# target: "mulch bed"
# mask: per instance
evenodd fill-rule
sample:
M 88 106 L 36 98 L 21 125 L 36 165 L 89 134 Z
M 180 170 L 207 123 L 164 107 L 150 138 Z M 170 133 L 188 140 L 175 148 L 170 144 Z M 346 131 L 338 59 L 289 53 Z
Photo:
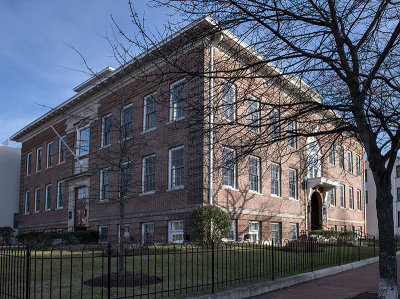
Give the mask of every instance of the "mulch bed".
M 154 284 L 162 282 L 162 280 L 156 277 L 150 276 L 143 273 L 135 273 L 129 272 L 123 273 L 112 272 L 110 279 L 110 287 L 128 287 L 144 285 Z M 107 287 L 108 279 L 108 274 L 97 277 L 84 281 L 85 285 L 97 287 Z

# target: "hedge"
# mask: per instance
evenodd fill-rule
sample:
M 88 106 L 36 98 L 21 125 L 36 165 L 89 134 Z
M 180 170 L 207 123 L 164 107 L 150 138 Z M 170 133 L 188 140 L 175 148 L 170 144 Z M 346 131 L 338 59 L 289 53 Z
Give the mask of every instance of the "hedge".
M 80 231 L 60 233 L 52 232 L 32 232 L 22 233 L 16 236 L 18 242 L 22 243 L 26 243 L 33 244 L 38 243 L 47 245 L 51 245 L 54 239 L 62 239 L 63 243 L 68 244 L 76 244 L 97 243 L 99 239 L 99 232 L 96 230 L 90 230 L 86 231 Z

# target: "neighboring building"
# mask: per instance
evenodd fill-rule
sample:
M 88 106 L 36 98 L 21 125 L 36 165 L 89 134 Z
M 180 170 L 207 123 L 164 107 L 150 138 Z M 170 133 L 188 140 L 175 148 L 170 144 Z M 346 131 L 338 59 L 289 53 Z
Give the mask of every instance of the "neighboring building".
M 373 236 L 379 237 L 378 224 L 377 214 L 376 207 L 376 191 L 375 182 L 368 162 L 366 159 L 365 164 L 365 187 L 366 209 L 366 218 L 367 234 Z M 392 189 L 393 203 L 393 210 L 394 232 L 395 236 L 400 236 L 400 157 L 397 157 L 391 176 Z
M 21 157 L 21 149 L 0 144 L 0 216 L 0 227 L 11 227 L 16 231 L 18 228 L 18 219 L 19 201 L 20 179 Z
M 77 94 L 15 134 L 11 139 L 22 142 L 20 208 L 20 231 L 99 229 L 102 240 L 118 240 L 119 206 L 115 199 L 123 193 L 126 200 L 126 234 L 132 242 L 182 242 L 188 235 L 188 216 L 195 207 L 206 204 L 214 204 L 226 210 L 232 219 L 231 239 L 247 239 L 251 241 L 280 241 L 284 238 L 296 239 L 300 231 L 315 229 L 364 229 L 363 165 L 361 145 L 351 137 L 340 144 L 324 144 L 314 138 L 292 138 L 278 143 L 291 158 L 282 158 L 282 151 L 264 148 L 241 159 L 231 144 L 241 139 L 232 135 L 232 143 L 220 143 L 222 132 L 215 131 L 214 140 L 208 133 L 215 128 L 204 120 L 207 116 L 203 104 L 222 102 L 222 108 L 215 113 L 213 124 L 232 122 L 243 113 L 243 108 L 236 106 L 236 96 L 249 96 L 249 125 L 244 135 L 257 134 L 257 120 L 265 114 L 278 119 L 279 113 L 259 109 L 257 103 L 275 100 L 275 96 L 284 97 L 309 96 L 310 89 L 305 90 L 293 80 L 287 80 L 282 88 L 272 87 L 259 78 L 255 79 L 258 92 L 253 95 L 244 95 L 239 78 L 233 85 L 222 79 L 191 75 L 206 72 L 209 67 L 218 68 L 220 60 L 232 65 L 238 62 L 230 54 L 232 48 L 243 50 L 240 60 L 253 60 L 259 56 L 227 31 L 222 32 L 217 47 L 206 38 L 190 47 L 180 47 L 182 41 L 214 26 L 214 21 L 207 17 L 186 27 L 174 35 L 117 70 L 109 67 L 96 76 L 75 88 Z M 173 51 L 170 65 L 157 58 L 160 52 L 167 57 Z M 296 127 L 296 120 L 290 120 L 289 131 Z M 179 69 L 180 65 L 191 71 L 184 74 Z M 298 89 L 297 96 L 288 90 Z M 279 128 L 275 128 L 272 134 L 279 134 Z

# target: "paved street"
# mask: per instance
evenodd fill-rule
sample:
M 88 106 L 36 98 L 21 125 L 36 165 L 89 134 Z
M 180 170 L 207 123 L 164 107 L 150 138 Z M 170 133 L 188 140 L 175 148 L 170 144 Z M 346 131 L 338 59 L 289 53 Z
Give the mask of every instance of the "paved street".
M 311 298 L 320 299 L 318 298 L 329 299 L 351 298 L 363 293 L 377 293 L 379 281 L 379 276 L 378 263 L 373 263 L 373 264 L 340 273 L 297 285 L 272 292 L 253 297 L 251 298 L 271 298 L 278 299 L 297 298 L 295 299 Z M 398 278 L 400 278 L 400 259 L 398 259 Z M 357 299 L 365 298 L 365 299 L 374 297 L 362 296 L 358 296 Z

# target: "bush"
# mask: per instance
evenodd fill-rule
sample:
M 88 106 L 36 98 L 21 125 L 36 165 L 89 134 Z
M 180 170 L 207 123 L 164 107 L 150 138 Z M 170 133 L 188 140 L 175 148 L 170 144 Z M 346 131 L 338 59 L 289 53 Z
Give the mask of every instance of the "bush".
M 12 243 L 14 230 L 10 227 L 0 227 L 0 242 L 6 244 L 4 245 L 9 245 Z
M 311 231 L 311 235 L 314 235 L 321 236 L 327 239 L 333 238 L 338 239 L 352 239 L 356 238 L 357 234 L 354 232 L 350 231 L 340 232 L 342 231 L 326 230 L 314 230 L 316 231 Z
M 221 239 L 228 236 L 230 231 L 231 225 L 231 221 L 227 213 L 226 213 L 221 209 L 215 206 L 211 205 L 206 205 L 204 206 L 200 206 L 193 210 L 190 216 L 190 223 L 189 223 L 191 239 L 204 242 L 210 245 L 212 241 L 216 243 L 221 242 Z
M 18 242 L 32 245 L 35 244 L 51 245 L 54 239 L 62 239 L 64 243 L 69 244 L 74 243 L 79 243 L 83 244 L 88 243 L 94 243 L 98 242 L 99 238 L 99 232 L 95 230 L 87 230 L 89 231 L 84 231 L 66 232 L 61 234 L 54 232 L 34 232 L 20 233 L 17 237 Z

